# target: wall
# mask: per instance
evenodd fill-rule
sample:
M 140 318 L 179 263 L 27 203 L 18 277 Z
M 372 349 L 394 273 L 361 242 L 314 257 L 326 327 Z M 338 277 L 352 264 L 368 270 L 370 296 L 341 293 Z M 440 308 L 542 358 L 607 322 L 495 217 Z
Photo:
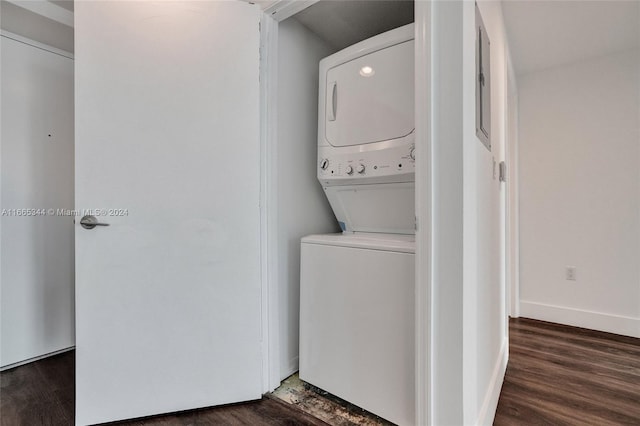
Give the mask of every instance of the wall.
M 74 209 L 73 149 L 74 109 L 73 92 L 73 59 L 2 36 L 1 40 L 2 64 L 1 208 L 3 209 L 1 243 L 1 341 L 0 366 L 5 367 L 74 346 L 74 267 L 73 216 L 57 216 L 47 209 Z M 15 216 L 11 209 L 46 209 L 33 217 Z
M 464 140 L 462 126 L 464 115 L 462 76 L 463 64 L 463 2 L 431 2 L 431 66 L 430 115 L 417 118 L 417 122 L 427 123 L 430 142 L 431 197 L 424 197 L 431 215 L 431 221 L 418 222 L 418 228 L 430 225 L 430 240 L 431 288 L 429 296 L 431 334 L 427 342 L 430 347 L 431 362 L 426 371 L 431 383 L 429 391 L 430 403 L 429 424 L 440 425 L 463 425 L 463 389 L 465 383 L 462 370 L 463 346 L 463 162 L 462 156 Z M 416 263 L 427 263 L 429 259 L 418 257 Z M 417 240 L 417 246 L 421 248 L 422 241 Z M 423 401 L 417 400 L 418 408 Z
M 278 54 L 278 81 L 277 182 L 278 250 L 278 284 L 280 319 L 280 374 L 283 379 L 298 370 L 299 330 L 300 239 L 308 234 L 339 232 L 336 220 L 316 177 L 318 105 L 318 61 L 334 52 L 329 46 L 294 19 L 289 19 L 279 23 L 278 34 L 279 39 Z
M 633 50 L 519 76 L 520 145 L 521 277 L 521 316 L 640 337 L 640 106 L 640 51 Z M 577 267 L 577 281 L 565 280 L 566 265 Z
M 464 384 L 464 424 L 488 424 L 492 423 L 506 366 L 508 347 L 508 339 L 506 331 L 506 294 L 502 265 L 503 233 L 501 196 L 503 189 L 498 177 L 498 164 L 504 157 L 506 114 L 505 101 L 507 56 L 505 32 L 500 2 L 482 0 L 478 5 L 490 40 L 491 92 L 491 152 L 475 136 L 475 45 L 476 35 L 470 22 L 475 22 L 474 4 L 465 4 L 465 30 L 464 97 L 465 101 L 464 144 L 464 219 L 464 349 L 463 356 Z
M 473 2 L 434 2 L 432 8 L 432 67 L 433 73 L 431 129 L 432 209 L 432 289 L 431 294 L 432 324 L 431 349 L 432 362 L 431 393 L 431 424 L 492 424 L 506 367 L 508 352 L 506 297 L 503 271 L 501 267 L 502 238 L 501 219 L 501 187 L 497 173 L 498 162 L 504 157 L 506 114 L 505 108 L 507 59 L 507 48 L 500 2 L 486 1 L 479 4 L 491 44 L 492 150 L 488 150 L 476 136 L 475 127 L 475 7 Z

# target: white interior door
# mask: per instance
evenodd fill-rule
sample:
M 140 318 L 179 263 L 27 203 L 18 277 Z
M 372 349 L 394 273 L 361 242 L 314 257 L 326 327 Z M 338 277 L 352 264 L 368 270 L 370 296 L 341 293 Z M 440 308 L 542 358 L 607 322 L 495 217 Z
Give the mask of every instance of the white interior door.
M 74 343 L 74 270 L 73 217 L 57 214 L 59 210 L 73 210 L 73 137 L 74 127 L 73 110 L 73 59 L 37 46 L 2 35 L 0 43 L 2 67 L 1 90 L 2 114 L 0 186 L 2 214 L 0 220 L 1 268 L 0 283 L 0 368 L 4 368 L 72 347 Z
M 261 394 L 259 224 L 259 14 L 257 6 L 242 2 L 75 2 L 76 105 L 75 198 L 79 215 L 90 213 L 82 209 L 105 209 L 94 216 L 109 226 L 84 229 L 76 219 L 76 424 L 96 423 L 260 398 Z

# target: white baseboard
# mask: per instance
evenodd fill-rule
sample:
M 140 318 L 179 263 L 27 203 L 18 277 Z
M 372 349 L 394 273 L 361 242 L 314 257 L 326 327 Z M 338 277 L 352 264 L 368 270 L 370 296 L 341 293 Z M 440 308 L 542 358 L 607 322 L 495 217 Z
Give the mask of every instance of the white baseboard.
M 634 318 L 583 310 L 558 306 L 542 304 L 522 300 L 520 303 L 520 317 L 535 319 L 606 332 L 633 337 L 640 338 L 640 318 Z
M 10 364 L 0 367 L 0 371 L 4 371 L 27 364 L 33 362 L 46 358 L 66 352 L 70 351 L 75 349 L 75 346 L 70 346 L 72 347 L 65 348 L 45 354 Z
M 508 339 L 504 339 L 504 341 L 495 365 L 487 391 L 481 408 L 478 417 L 477 425 L 492 425 L 493 423 L 498 404 L 500 394 L 506 371 L 508 359 Z

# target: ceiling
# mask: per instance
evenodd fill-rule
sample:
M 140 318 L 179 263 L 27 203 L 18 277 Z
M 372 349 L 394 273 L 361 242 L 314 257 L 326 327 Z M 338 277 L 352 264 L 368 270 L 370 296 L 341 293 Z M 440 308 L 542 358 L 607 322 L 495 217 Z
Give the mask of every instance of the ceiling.
M 49 0 L 50 2 L 55 4 L 68 10 L 73 12 L 74 10 L 74 1 L 72 0 Z
M 4 30 L 53 47 L 72 53 L 74 49 L 73 13 L 69 10 L 73 6 L 73 2 L 56 2 L 64 5 L 64 7 L 59 7 L 52 2 L 20 1 L 9 1 L 1 0 L 0 5 L 0 27 Z M 59 19 L 61 15 L 50 11 L 59 12 L 55 9 L 60 9 L 64 19 Z M 53 9 L 46 7 L 53 5 Z M 67 24 L 71 21 L 71 26 Z
M 414 21 L 414 2 L 406 0 L 376 0 L 370 1 L 348 0 L 331 0 L 318 2 L 294 16 L 297 20 L 337 50 L 344 48 L 378 34 Z
M 524 74 L 560 65 L 572 63 L 589 58 L 640 47 L 640 0 L 624 1 L 568 1 L 510 0 L 502 3 L 504 17 L 510 50 L 516 74 Z

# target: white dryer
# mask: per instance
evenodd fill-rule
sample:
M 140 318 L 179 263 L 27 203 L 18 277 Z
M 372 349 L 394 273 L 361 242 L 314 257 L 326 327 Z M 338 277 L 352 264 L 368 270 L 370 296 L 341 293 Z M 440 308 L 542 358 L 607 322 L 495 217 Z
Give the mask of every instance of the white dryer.
M 415 165 L 414 147 L 414 24 L 409 24 L 374 37 L 347 48 L 320 61 L 318 143 L 318 178 L 343 231 L 350 232 L 370 232 L 415 234 L 414 196 Z
M 300 368 L 301 379 L 397 424 L 409 425 L 414 423 L 414 260 L 415 243 L 414 182 L 415 177 L 414 138 L 414 25 L 410 24 L 368 39 L 320 61 L 318 157 L 317 175 L 344 234 L 314 235 L 303 238 L 301 244 Z

